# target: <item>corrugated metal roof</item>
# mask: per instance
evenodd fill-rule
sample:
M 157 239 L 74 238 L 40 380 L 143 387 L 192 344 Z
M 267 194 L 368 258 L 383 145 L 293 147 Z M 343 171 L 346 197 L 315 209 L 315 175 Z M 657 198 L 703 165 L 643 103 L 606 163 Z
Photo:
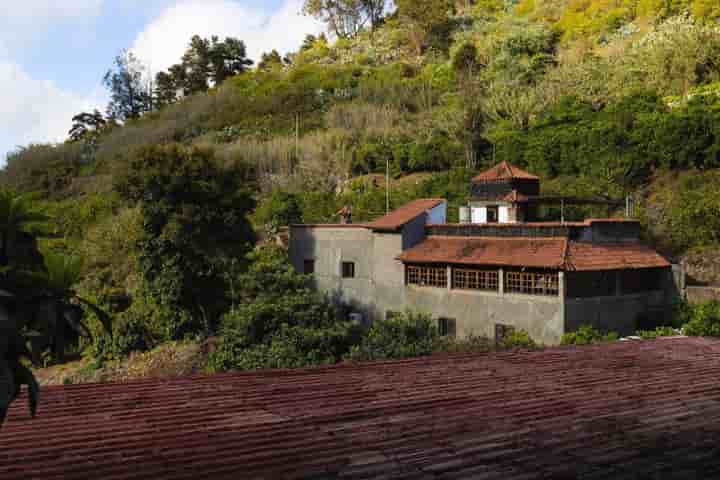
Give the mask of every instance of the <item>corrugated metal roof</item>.
M 539 180 L 539 177 L 536 176 L 505 161 L 504 161 L 491 168 L 483 172 L 482 172 L 472 179 L 473 182 L 480 182 L 521 179 L 528 180 Z
M 406 204 L 392 211 L 386 215 L 371 222 L 365 225 L 369 228 L 379 230 L 395 230 L 400 228 L 414 219 L 432 209 L 445 202 L 445 199 L 417 199 Z
M 720 341 L 699 338 L 680 338 L 643 342 L 622 342 L 578 348 L 555 348 L 542 351 L 446 356 L 362 365 L 140 381 L 124 384 L 45 387 L 37 419 L 31 421 L 25 405 L 14 404 L 0 438 L 0 476 L 3 480 L 56 479 L 70 480 L 187 479 L 504 479 L 720 478 L 720 387 Z

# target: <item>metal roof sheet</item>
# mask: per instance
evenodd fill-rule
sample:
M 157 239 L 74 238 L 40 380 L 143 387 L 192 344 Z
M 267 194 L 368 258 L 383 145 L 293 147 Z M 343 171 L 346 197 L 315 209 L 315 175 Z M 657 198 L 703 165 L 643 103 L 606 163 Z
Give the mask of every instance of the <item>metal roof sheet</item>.
M 585 347 L 430 357 L 411 360 L 288 371 L 272 371 L 136 381 L 124 384 L 94 384 L 47 387 L 43 389 L 38 418 L 30 421 L 26 406 L 16 402 L 0 435 L 0 476 L 3 480 L 172 479 L 466 479 L 473 478 L 513 480 L 537 478 L 716 478 L 720 477 L 720 387 L 720 341 L 697 338 L 677 338 L 642 342 L 620 342 Z

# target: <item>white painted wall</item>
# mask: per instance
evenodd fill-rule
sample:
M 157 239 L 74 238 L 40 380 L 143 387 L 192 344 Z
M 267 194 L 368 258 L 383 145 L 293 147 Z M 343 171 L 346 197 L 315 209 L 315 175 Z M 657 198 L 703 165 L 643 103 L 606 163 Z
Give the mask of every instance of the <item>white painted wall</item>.
M 510 223 L 509 216 L 509 207 L 505 206 L 500 206 L 498 212 L 498 222 L 502 224 L 505 223 Z
M 487 207 L 471 207 L 471 222 L 474 224 L 482 224 L 487 223 Z

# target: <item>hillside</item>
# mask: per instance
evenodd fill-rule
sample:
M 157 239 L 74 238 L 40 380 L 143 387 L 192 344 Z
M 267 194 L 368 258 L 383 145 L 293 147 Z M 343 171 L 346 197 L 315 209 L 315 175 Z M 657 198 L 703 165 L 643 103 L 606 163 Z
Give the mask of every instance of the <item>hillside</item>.
M 289 273 L 267 273 L 277 260 L 247 256 L 259 233 L 272 232 L 289 222 L 331 222 L 339 208 L 350 203 L 359 222 L 385 212 L 385 167 L 392 174 L 391 205 L 422 197 L 445 197 L 450 203 L 449 220 L 457 220 L 457 207 L 465 201 L 469 179 L 481 168 L 503 159 L 541 175 L 546 193 L 638 197 L 646 237 L 674 258 L 720 250 L 720 10 L 713 0 L 662 2 L 654 0 L 482 0 L 474 1 L 422 0 L 427 8 L 392 12 L 376 24 L 344 39 L 311 38 L 285 59 L 269 53 L 258 66 L 202 90 L 159 104 L 135 119 L 86 123 L 78 135 L 59 145 L 30 145 L 12 154 L 0 176 L 3 185 L 30 197 L 48 219 L 38 235 L 40 252 L 75 260 L 77 271 L 68 287 L 82 299 L 93 340 L 78 345 L 101 358 L 117 358 L 170 341 L 236 328 L 267 342 L 243 358 L 243 366 L 289 366 L 331 362 L 342 356 L 334 345 L 354 336 L 352 329 L 334 330 L 328 315 Z M 319 321 L 282 334 L 294 339 L 314 331 L 313 351 L 304 356 L 249 329 L 251 298 L 289 290 L 298 294 L 286 303 L 265 303 L 254 312 L 264 323 L 303 307 Z M 115 337 L 104 336 L 100 315 L 86 304 L 96 305 L 114 321 Z M 598 214 L 589 209 L 568 209 L 568 218 Z M 292 358 L 294 363 L 268 363 L 268 358 Z M 277 287 L 257 288 L 270 277 Z M 231 344 L 224 353 L 231 357 L 239 351 Z

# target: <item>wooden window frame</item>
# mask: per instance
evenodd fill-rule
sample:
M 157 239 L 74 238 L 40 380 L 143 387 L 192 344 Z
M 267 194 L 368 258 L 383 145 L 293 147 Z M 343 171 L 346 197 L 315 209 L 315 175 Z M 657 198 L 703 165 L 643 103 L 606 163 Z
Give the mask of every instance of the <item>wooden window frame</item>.
M 505 270 L 504 275 L 504 293 L 514 293 L 541 296 L 559 296 L 559 277 L 558 272 L 542 272 Z
M 347 261 L 343 261 L 341 264 L 341 275 L 343 279 L 355 278 L 355 262 Z
M 460 290 L 475 290 L 499 292 L 499 270 L 486 270 L 467 268 L 452 268 L 452 288 Z
M 406 265 L 406 285 L 413 285 L 427 287 L 447 288 L 447 266 L 423 265 Z

